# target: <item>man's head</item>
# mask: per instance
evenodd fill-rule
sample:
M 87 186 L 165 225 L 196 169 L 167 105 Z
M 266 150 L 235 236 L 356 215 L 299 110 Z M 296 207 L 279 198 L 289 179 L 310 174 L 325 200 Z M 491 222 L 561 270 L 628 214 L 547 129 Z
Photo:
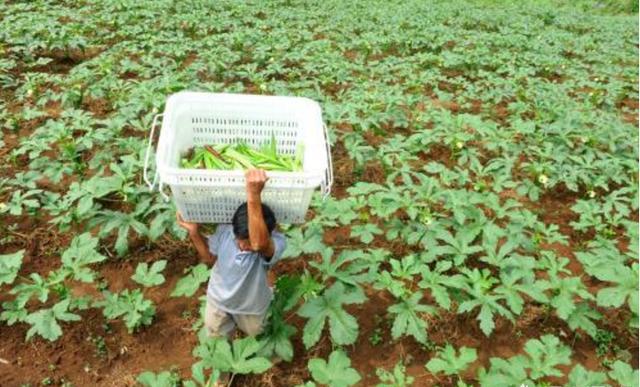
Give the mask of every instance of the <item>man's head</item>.
M 245 240 L 249 239 L 248 207 L 246 202 L 241 205 L 238 208 L 235 212 L 232 219 L 232 224 L 234 236 L 239 240 Z M 276 219 L 272 210 L 266 205 L 262 203 L 262 208 L 263 218 L 269 233 L 270 233 L 275 229 L 276 223 Z

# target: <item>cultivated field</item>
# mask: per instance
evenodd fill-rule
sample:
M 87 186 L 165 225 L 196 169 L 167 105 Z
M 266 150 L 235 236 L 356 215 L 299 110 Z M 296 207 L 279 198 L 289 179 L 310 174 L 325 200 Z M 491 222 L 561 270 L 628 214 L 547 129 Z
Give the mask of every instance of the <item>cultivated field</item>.
M 377 1 L 231 1 L 107 0 L 51 1 L 4 1 L 0 6 L 0 365 L 0 385 L 204 386 L 213 370 L 234 372 L 233 386 L 378 386 L 638 386 L 638 15 L 608 8 L 597 2 L 572 8 L 547 2 Z M 256 340 L 238 337 L 232 346 L 203 337 L 201 314 L 209 271 L 175 222 L 175 208 L 141 182 L 144 153 L 153 115 L 163 111 L 166 96 L 182 90 L 304 96 L 320 102 L 331 135 L 335 183 L 330 200 L 314 199 L 306 224 L 282 227 L 288 238 L 286 257 L 273 270 L 277 290 L 267 331 Z

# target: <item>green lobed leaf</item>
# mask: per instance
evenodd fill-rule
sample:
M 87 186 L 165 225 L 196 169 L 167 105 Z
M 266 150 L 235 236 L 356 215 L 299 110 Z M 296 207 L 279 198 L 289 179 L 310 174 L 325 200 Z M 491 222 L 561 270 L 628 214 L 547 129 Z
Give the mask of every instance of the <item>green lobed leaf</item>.
M 630 365 L 619 360 L 616 360 L 611 367 L 611 371 L 607 374 L 611 379 L 617 382 L 620 386 L 631 387 L 638 387 L 640 384 L 640 374 L 638 369 L 633 369 Z
M 552 335 L 545 335 L 538 339 L 533 339 L 528 341 L 525 345 L 525 352 L 529 355 L 531 360 L 530 367 L 531 369 L 530 374 L 531 378 L 536 379 L 548 376 L 563 376 L 562 372 L 555 367 L 559 365 L 566 365 L 571 363 L 571 349 L 560 343 L 559 339 Z
M 605 386 L 607 379 L 606 374 L 601 372 L 595 372 L 587 370 L 580 364 L 577 364 L 568 375 L 568 382 L 564 387 L 573 387 L 596 386 Z
M 83 233 L 72 240 L 69 246 L 62 255 L 61 260 L 64 268 L 68 270 L 71 274 L 73 279 L 80 281 L 89 283 L 94 281 L 95 275 L 94 271 L 87 267 L 88 265 L 105 261 L 106 257 L 96 251 L 99 242 L 98 238 L 93 237 L 90 233 Z
M 328 289 L 321 295 L 309 300 L 298 310 L 297 314 L 308 319 L 303 330 L 303 342 L 308 349 L 318 341 L 327 320 L 330 328 L 330 336 L 335 343 L 341 345 L 352 344 L 356 339 L 358 335 L 358 325 L 357 320 L 343 309 L 343 305 L 358 303 L 362 303 L 366 299 L 362 291 L 357 288 L 349 290 L 340 282 L 337 282 Z
M 438 352 L 437 357 L 432 358 L 426 365 L 426 367 L 430 372 L 435 374 L 439 373 L 443 373 L 447 375 L 452 375 L 459 374 L 463 371 L 472 363 L 477 359 L 476 348 L 461 347 L 459 350 L 459 355 L 456 355 L 456 350 L 452 345 L 448 344 Z
M 147 263 L 139 263 L 134 274 L 131 278 L 136 282 L 146 287 L 156 286 L 161 284 L 165 282 L 165 277 L 161 273 L 165 269 L 167 262 L 166 260 L 161 260 L 153 263 L 150 268 Z
M 20 250 L 15 253 L 0 255 L 0 285 L 5 284 L 12 284 L 16 277 L 20 269 L 24 255 L 25 250 Z
M 318 383 L 332 387 L 344 387 L 351 386 L 359 382 L 361 377 L 357 371 L 351 367 L 351 361 L 347 355 L 341 350 L 334 350 L 329 356 L 328 361 L 317 358 L 310 359 L 308 363 L 308 368 L 314 380 Z
M 69 307 L 70 300 L 66 299 L 57 303 L 51 308 L 39 310 L 28 315 L 24 320 L 32 326 L 27 332 L 26 337 L 28 341 L 33 335 L 37 334 L 50 341 L 54 341 L 62 335 L 62 330 L 57 320 L 64 321 L 80 321 L 80 316 L 67 311 Z
M 209 279 L 210 271 L 207 265 L 202 263 L 186 269 L 187 275 L 180 279 L 176 284 L 174 289 L 169 296 L 174 297 L 190 297 L 194 295 L 200 287 L 200 285 Z

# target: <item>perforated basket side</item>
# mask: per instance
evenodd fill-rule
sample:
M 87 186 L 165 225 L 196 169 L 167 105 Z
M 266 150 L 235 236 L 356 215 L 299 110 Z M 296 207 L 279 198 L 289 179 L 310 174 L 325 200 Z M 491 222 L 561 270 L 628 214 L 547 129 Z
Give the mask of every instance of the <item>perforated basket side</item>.
M 211 187 L 244 186 L 245 182 L 244 171 L 237 170 L 231 171 L 207 170 L 193 170 L 171 169 L 164 176 L 163 180 L 165 184 L 187 186 L 191 185 Z M 296 173 L 268 171 L 267 174 L 269 178 L 267 186 L 271 188 L 287 189 L 288 188 L 316 188 L 321 182 L 323 177 L 320 175 L 306 174 L 301 172 Z
M 244 142 L 253 147 L 258 147 L 270 142 L 272 134 L 276 144 L 277 153 L 285 155 L 295 155 L 297 145 L 300 140 L 299 135 L 299 123 L 294 120 L 275 120 L 267 118 L 253 118 L 249 119 L 241 118 L 222 118 L 229 113 L 215 117 L 202 115 L 198 116 L 192 116 L 191 120 L 194 135 L 193 142 L 195 146 L 207 145 L 212 143 L 229 144 Z
M 186 221 L 202 223 L 230 223 L 234 213 L 241 204 L 246 201 L 245 187 L 213 187 L 172 185 L 171 190 L 177 207 Z M 262 194 L 262 201 L 273 210 L 278 222 L 283 223 L 303 223 L 314 189 L 299 188 L 286 190 L 276 189 L 265 189 Z

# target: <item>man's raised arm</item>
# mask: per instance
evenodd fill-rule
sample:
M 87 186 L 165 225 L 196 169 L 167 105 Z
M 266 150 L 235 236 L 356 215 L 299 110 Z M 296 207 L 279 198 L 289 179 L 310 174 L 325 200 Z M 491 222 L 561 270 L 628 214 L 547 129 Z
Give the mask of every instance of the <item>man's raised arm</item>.
M 261 193 L 267 180 L 266 173 L 262 170 L 251 169 L 245 173 L 246 179 L 247 202 L 249 233 L 249 238 L 252 250 L 260 252 L 268 262 L 273 255 L 275 248 L 269 232 L 264 220 L 261 199 Z
M 208 247 L 207 243 L 205 239 L 200 233 L 198 223 L 185 222 L 178 211 L 177 215 L 177 221 L 179 225 L 188 231 L 189 237 L 194 245 L 196 249 L 201 261 L 208 264 L 215 261 L 216 257 L 211 254 Z

